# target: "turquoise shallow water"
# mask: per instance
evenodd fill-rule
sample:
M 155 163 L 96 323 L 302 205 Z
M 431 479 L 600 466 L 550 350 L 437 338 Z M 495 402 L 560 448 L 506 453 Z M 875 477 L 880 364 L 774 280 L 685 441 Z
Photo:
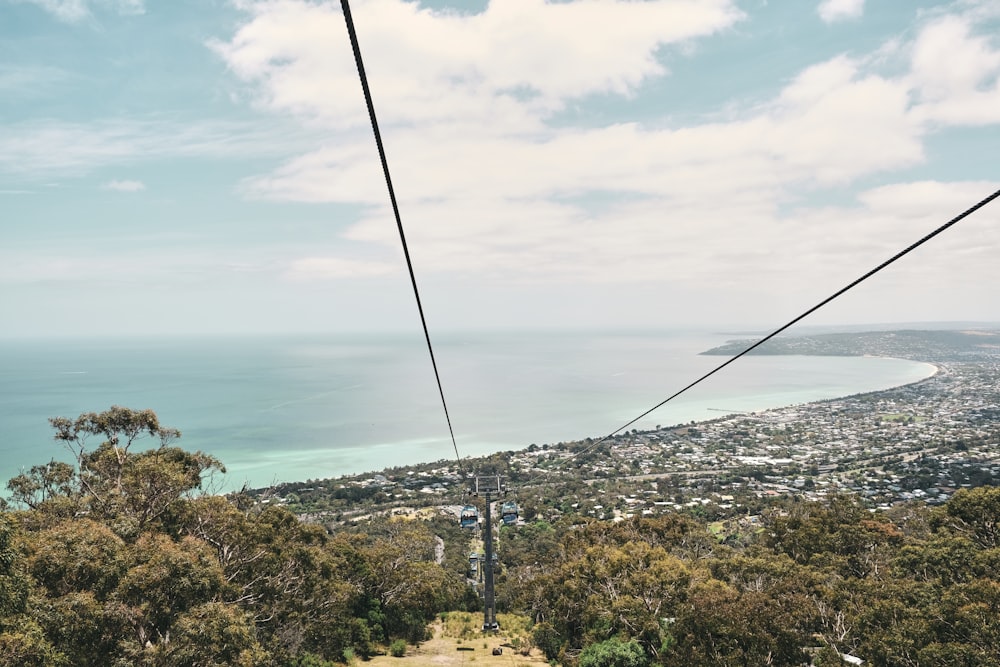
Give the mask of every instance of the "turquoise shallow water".
M 103 410 L 114 404 L 156 410 L 162 423 L 182 430 L 180 445 L 216 454 L 228 467 L 226 487 L 328 477 L 454 456 L 427 352 L 421 336 L 352 336 L 277 338 L 0 342 L 0 481 L 53 458 L 67 460 L 67 453 L 52 438 L 47 418 Z M 534 334 L 438 335 L 435 348 L 460 453 L 464 456 L 605 435 L 725 360 L 697 354 L 724 341 L 726 337 L 707 334 Z M 716 418 L 730 411 L 752 411 L 882 389 L 923 379 L 934 371 L 931 365 L 899 359 L 822 357 L 744 357 L 639 423 L 638 428 Z

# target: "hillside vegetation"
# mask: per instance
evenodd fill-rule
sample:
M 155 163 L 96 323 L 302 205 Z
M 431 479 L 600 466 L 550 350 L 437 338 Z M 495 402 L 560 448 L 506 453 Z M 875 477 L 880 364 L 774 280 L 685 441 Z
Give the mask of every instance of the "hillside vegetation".
M 807 336 L 778 336 L 762 344 L 749 353 L 755 355 L 886 356 L 934 362 L 959 362 L 994 357 L 1000 344 L 1000 330 L 903 330 L 818 334 Z M 760 339 L 738 339 L 701 353 L 707 355 L 733 355 L 739 353 Z
M 348 663 L 387 653 L 405 653 L 431 638 L 431 625 L 443 612 L 479 610 L 481 602 L 466 575 L 469 536 L 449 514 L 430 512 L 423 518 L 373 518 L 332 529 L 301 519 L 285 507 L 240 493 L 225 497 L 203 493 L 202 485 L 222 464 L 209 456 L 176 447 L 177 432 L 161 426 L 153 412 L 119 408 L 53 421 L 57 436 L 76 454 L 75 465 L 56 462 L 40 465 L 8 482 L 12 505 L 0 515 L 0 665 L 254 665 L 297 666 Z M 872 513 L 852 497 L 834 496 L 821 503 L 784 499 L 761 506 L 753 522 L 734 520 L 726 531 L 689 512 L 603 523 L 577 515 L 544 519 L 525 507 L 526 524 L 500 529 L 502 565 L 497 584 L 499 610 L 518 613 L 523 626 L 509 638 L 507 654 L 535 649 L 553 661 L 583 667 L 670 665 L 835 665 L 854 655 L 876 665 L 1000 665 L 1000 488 L 959 489 L 944 506 L 904 505 Z M 85 447 L 88 437 L 102 442 L 94 449 Z

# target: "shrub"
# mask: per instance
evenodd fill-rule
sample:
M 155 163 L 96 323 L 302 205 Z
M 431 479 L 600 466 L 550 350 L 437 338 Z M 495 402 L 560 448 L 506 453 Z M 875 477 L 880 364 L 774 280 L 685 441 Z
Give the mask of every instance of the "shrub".
M 390 654 L 394 657 L 401 657 L 405 656 L 406 652 L 407 645 L 404 639 L 395 639 L 390 645 Z
M 532 634 L 532 638 L 536 646 L 541 649 L 547 659 L 551 661 L 557 658 L 563 645 L 563 639 L 555 629 L 546 621 L 535 626 Z
M 610 639 L 606 641 L 589 645 L 579 654 L 579 667 L 647 667 L 649 660 L 642 647 L 634 640 L 623 642 L 618 639 Z

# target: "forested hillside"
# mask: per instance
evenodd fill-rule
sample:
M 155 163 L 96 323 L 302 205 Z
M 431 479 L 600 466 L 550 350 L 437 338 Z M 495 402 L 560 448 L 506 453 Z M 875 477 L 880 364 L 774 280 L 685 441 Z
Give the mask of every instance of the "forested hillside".
M 435 540 L 429 523 L 387 524 L 367 533 L 330 535 L 322 526 L 301 522 L 290 510 L 199 492 L 204 477 L 222 465 L 205 454 L 187 452 L 171 444 L 177 433 L 160 426 L 154 413 L 115 408 L 105 413 L 84 415 L 74 422 L 56 420 L 57 437 L 78 448 L 89 435 L 105 441 L 91 452 L 81 448 L 77 469 L 61 462 L 41 465 L 9 482 L 14 504 L 24 509 L 0 514 L 0 663 L 7 665 L 320 665 L 322 657 L 340 661 L 372 655 L 394 637 L 420 642 L 426 622 L 438 611 L 460 607 L 466 591 L 459 575 L 435 563 Z M 159 447 L 138 453 L 130 449 L 141 436 L 162 440 Z
M 57 436 L 77 455 L 75 465 L 56 462 L 40 465 L 9 481 L 10 505 L 0 516 L 0 665 L 256 665 L 297 666 L 348 663 L 387 651 L 391 641 L 423 642 L 427 623 L 443 611 L 480 609 L 478 595 L 465 577 L 468 536 L 448 513 L 425 512 L 424 518 L 366 519 L 332 529 L 304 520 L 265 497 L 210 495 L 202 489 L 222 464 L 209 456 L 176 447 L 177 432 L 160 425 L 154 412 L 117 409 L 53 421 Z M 583 667 L 670 665 L 836 665 L 855 655 L 874 665 L 1000 665 L 1000 488 L 961 489 L 943 506 L 903 505 L 873 513 L 852 496 L 834 496 L 821 503 L 784 498 L 759 508 L 759 514 L 723 534 L 691 512 L 605 523 L 575 515 L 545 517 L 525 506 L 523 525 L 501 527 L 499 545 L 502 561 L 497 587 L 500 610 L 527 615 L 535 646 L 555 662 Z
M 769 340 L 749 353 L 755 355 L 887 356 L 936 362 L 958 362 L 991 359 L 996 357 L 1000 331 L 975 329 L 971 330 L 904 330 L 836 333 L 796 336 L 780 336 Z M 731 355 L 738 354 L 757 341 L 752 339 L 740 339 L 731 341 L 701 353 L 707 355 Z

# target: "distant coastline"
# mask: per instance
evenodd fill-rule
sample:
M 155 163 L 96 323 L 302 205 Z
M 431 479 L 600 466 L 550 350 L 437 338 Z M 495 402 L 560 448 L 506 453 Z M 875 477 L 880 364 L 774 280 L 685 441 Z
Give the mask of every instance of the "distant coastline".
M 827 404 L 861 396 L 876 397 L 883 394 L 889 395 L 898 390 L 928 382 L 946 370 L 941 364 L 904 357 L 874 354 L 844 355 L 860 358 L 880 359 L 911 364 L 918 364 L 930 370 L 925 376 L 905 382 L 869 391 L 851 393 L 797 403 L 792 403 L 764 408 L 757 410 L 744 410 L 710 407 L 704 409 L 708 411 L 719 413 L 705 418 L 663 425 L 663 428 L 640 430 L 640 433 L 651 433 L 659 431 L 721 423 L 735 417 L 767 413 L 774 413 L 793 408 L 800 408 L 808 410 L 812 407 L 818 409 Z M 409 469 L 423 468 L 439 463 L 448 463 L 447 458 L 434 461 L 427 461 L 401 466 L 393 466 L 337 477 L 345 479 L 358 478 L 376 474 L 386 473 L 396 468 Z M 608 435 L 607 433 L 596 433 L 585 438 L 560 441 L 552 451 L 564 451 L 569 447 L 588 440 L 597 440 Z M 480 458 L 485 458 L 505 452 L 519 452 L 525 449 L 508 447 L 484 454 Z M 832 355 L 812 355 L 796 353 L 788 353 L 780 356 L 830 356 Z M 477 457 L 469 457 L 474 461 Z
M 104 341 L 0 343 L 6 366 L 0 381 L 0 393 L 9 398 L 0 405 L 0 477 L 8 479 L 32 466 L 69 457 L 53 439 L 47 418 L 103 410 L 113 405 L 155 410 L 164 425 L 181 429 L 180 446 L 213 454 L 227 466 L 226 488 L 259 487 L 289 480 L 331 478 L 398 465 L 408 465 L 450 457 L 452 448 L 436 394 L 430 390 L 425 351 L 409 339 L 338 336 L 324 339 L 311 336 L 302 338 L 132 342 L 125 347 Z M 723 341 L 717 334 L 639 334 L 455 336 L 439 344 L 443 373 L 460 453 L 465 458 L 603 436 L 716 364 L 702 353 Z M 862 350 L 885 358 L 748 356 L 634 425 L 638 429 L 711 420 L 718 416 L 813 402 L 898 386 L 928 377 L 925 361 L 884 349 Z
M 746 356 L 781 356 L 785 355 L 882 357 L 904 359 L 929 363 L 973 360 L 988 357 L 1000 344 L 1000 330 L 931 330 L 904 329 L 899 330 L 820 334 L 805 336 L 775 337 L 749 352 Z M 700 354 L 731 356 L 743 352 L 759 339 L 736 339 L 705 351 Z

